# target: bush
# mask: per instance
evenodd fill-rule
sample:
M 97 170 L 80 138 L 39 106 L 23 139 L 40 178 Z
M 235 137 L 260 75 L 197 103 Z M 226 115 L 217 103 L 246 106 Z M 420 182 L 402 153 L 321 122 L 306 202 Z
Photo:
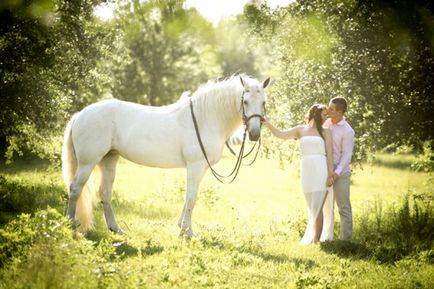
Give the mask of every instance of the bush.
M 434 155 L 433 146 L 432 142 L 425 142 L 423 146 L 423 153 L 419 155 L 417 159 L 412 166 L 413 167 L 418 171 L 433 172 L 434 170 Z
M 112 278 L 120 269 L 113 260 L 120 258 L 116 251 L 116 245 L 109 239 L 96 243 L 88 240 L 72 229 L 72 223 L 55 209 L 50 208 L 36 212 L 33 216 L 23 213 L 0 230 L 0 288 L 99 288 L 106 288 L 105 283 L 115 282 Z
M 22 259 L 26 257 L 34 244 L 41 241 L 45 242 L 51 239 L 56 240 L 71 240 L 72 236 L 72 232 L 67 224 L 70 222 L 54 209 L 48 208 L 47 210 L 39 211 L 32 217 L 28 214 L 21 214 L 17 219 L 13 220 L 7 225 L 0 229 L 0 267 L 2 267 L 6 264 L 15 259 Z
M 47 182 L 39 183 L 37 185 L 19 180 L 9 180 L 2 176 L 0 176 L 0 224 L 5 224 L 13 217 L 21 213 L 32 213 L 40 209 L 45 209 L 48 203 L 51 207 L 61 208 L 66 204 L 67 196 L 66 190 L 63 187 L 56 184 L 51 180 Z
M 357 223 L 358 225 L 355 231 L 355 241 L 360 243 L 368 252 L 371 252 L 371 257 L 381 262 L 394 262 L 407 256 L 433 250 L 434 230 L 434 219 L 433 200 L 429 196 L 413 194 L 414 195 L 407 195 L 398 207 L 393 206 L 385 210 L 383 208 L 381 202 L 377 202 L 363 213 Z

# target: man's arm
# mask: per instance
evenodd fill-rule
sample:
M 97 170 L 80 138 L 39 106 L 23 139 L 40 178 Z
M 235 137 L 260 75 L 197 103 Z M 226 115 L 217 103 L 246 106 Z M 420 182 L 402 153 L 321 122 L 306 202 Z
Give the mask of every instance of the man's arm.
M 342 140 L 342 154 L 339 162 L 335 170 L 335 172 L 338 176 L 341 175 L 341 174 L 345 167 L 349 166 L 352 156 L 354 145 L 354 132 L 352 129 L 345 132 L 345 133 Z

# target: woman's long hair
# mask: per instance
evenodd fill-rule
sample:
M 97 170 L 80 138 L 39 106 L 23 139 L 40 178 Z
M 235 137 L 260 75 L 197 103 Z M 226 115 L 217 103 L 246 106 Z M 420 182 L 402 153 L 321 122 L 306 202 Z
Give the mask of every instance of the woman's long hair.
M 311 106 L 305 118 L 306 118 L 306 122 L 310 122 L 313 118 L 318 132 L 323 139 L 324 139 L 323 132 L 323 124 L 322 113 L 325 108 L 326 110 L 326 106 L 322 104 L 315 104 Z

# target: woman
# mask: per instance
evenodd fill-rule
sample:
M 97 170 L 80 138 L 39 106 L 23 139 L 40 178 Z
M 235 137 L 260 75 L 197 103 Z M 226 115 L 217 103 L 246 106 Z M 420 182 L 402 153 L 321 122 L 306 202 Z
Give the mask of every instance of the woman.
M 297 126 L 286 131 L 282 131 L 273 126 L 265 117 L 263 120 L 264 125 L 269 128 L 273 135 L 282 139 L 300 139 L 301 163 L 301 185 L 308 207 L 308 224 L 304 235 L 300 243 L 303 244 L 311 244 L 320 241 L 333 240 L 333 193 L 328 191 L 333 182 L 332 138 L 329 129 L 322 126 L 327 117 L 327 113 L 326 106 L 321 104 L 314 104 L 309 110 L 306 116 L 306 125 Z M 324 205 L 327 198 L 327 206 Z

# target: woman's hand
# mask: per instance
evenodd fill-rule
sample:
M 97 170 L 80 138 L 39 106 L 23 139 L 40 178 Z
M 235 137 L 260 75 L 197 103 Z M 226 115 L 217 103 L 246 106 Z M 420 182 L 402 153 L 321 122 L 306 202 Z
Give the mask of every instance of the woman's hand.
M 267 126 L 268 127 L 269 126 L 269 122 L 267 118 L 264 116 L 261 117 L 261 122 L 262 124 Z
M 333 175 L 329 176 L 327 179 L 327 184 L 326 182 L 327 187 L 328 187 L 332 186 L 334 182 L 334 178 Z

